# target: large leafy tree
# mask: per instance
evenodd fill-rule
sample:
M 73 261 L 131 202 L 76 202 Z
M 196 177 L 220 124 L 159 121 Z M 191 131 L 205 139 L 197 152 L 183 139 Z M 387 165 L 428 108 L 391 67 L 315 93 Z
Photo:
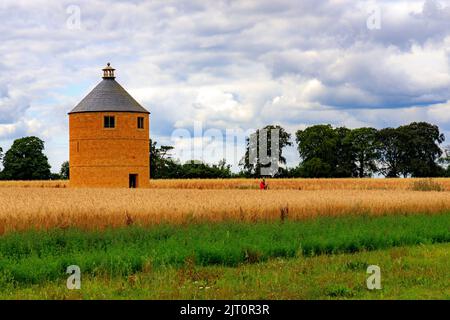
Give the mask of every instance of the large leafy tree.
M 49 179 L 51 175 L 50 168 L 47 157 L 43 152 L 44 148 L 44 142 L 40 139 L 34 136 L 31 136 L 18 139 L 14 141 L 10 149 L 5 154 L 3 161 L 4 170 L 3 171 L 3 178 L 11 180 L 42 180 Z
M 443 168 L 438 165 L 438 159 L 442 156 L 443 152 L 439 145 L 445 140 L 444 136 L 439 130 L 438 126 L 423 122 L 413 122 L 413 123 L 395 128 L 388 128 L 380 130 L 378 134 L 378 140 L 380 144 L 380 154 L 381 172 L 387 177 L 397 177 L 401 175 L 405 177 L 409 176 L 416 177 L 420 177 L 439 176 L 444 174 Z
M 377 130 L 373 128 L 364 127 L 351 130 L 348 131 L 344 139 L 344 145 L 350 146 L 351 154 L 348 160 L 350 160 L 356 170 L 353 175 L 361 178 L 364 177 L 369 177 L 378 171 L 376 160 L 379 158 L 379 144 L 377 134 Z
M 297 146 L 302 162 L 299 169 L 300 175 L 306 177 L 331 177 L 337 175 L 336 169 L 338 165 L 338 151 L 347 156 L 347 147 L 339 143 L 341 134 L 345 134 L 343 129 L 338 132 L 329 125 L 314 125 L 302 130 L 298 130 L 296 133 L 296 138 Z M 340 174 L 344 174 L 348 170 L 347 165 L 340 163 Z
M 241 166 L 243 167 L 244 175 L 249 176 L 258 177 L 263 175 L 279 175 L 282 170 L 280 166 L 286 164 L 286 159 L 283 155 L 283 149 L 287 146 L 292 146 L 291 136 L 285 129 L 278 125 L 268 125 L 263 128 L 255 131 L 251 136 L 246 139 L 246 151 L 244 157 L 241 162 Z M 276 171 L 265 174 L 265 172 L 269 172 L 273 167 Z M 275 145 L 276 150 L 272 150 Z M 279 153 L 277 158 L 276 151 Z
M 443 169 L 437 163 L 438 159 L 442 156 L 443 152 L 439 145 L 445 140 L 444 134 L 441 133 L 438 126 L 423 122 L 414 122 L 412 123 L 398 128 L 402 142 L 401 146 L 403 151 L 403 164 L 405 173 L 409 174 L 413 177 L 424 177 L 439 176 L 443 174 Z
M 335 155 L 338 136 L 331 125 L 315 125 L 309 127 L 304 130 L 298 130 L 296 133 L 296 138 L 298 150 L 301 158 L 305 161 L 315 158 L 322 159 L 324 162 L 332 164 L 335 160 Z

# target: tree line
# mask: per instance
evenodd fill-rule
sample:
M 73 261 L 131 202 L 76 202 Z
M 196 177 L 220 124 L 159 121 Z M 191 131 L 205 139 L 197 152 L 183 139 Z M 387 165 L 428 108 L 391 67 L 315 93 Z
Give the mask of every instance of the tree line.
M 446 140 L 438 126 L 424 122 L 414 122 L 395 128 L 388 128 L 378 129 L 367 127 L 351 129 L 344 127 L 333 127 L 328 124 L 313 125 L 304 129 L 300 129 L 295 132 L 295 141 L 292 141 L 292 135 L 279 125 L 268 125 L 263 128 L 256 130 L 252 137 L 246 138 L 246 151 L 240 163 L 240 170 L 237 174 L 231 172 L 230 167 L 226 165 L 224 160 L 217 165 L 211 165 L 200 163 L 188 163 L 183 165 L 175 163 L 167 153 L 174 148 L 167 146 L 156 147 L 156 143 L 152 146 L 151 159 L 151 176 L 155 178 L 167 178 L 180 177 L 197 178 L 218 177 L 222 178 L 241 177 L 259 177 L 264 176 L 263 169 L 272 165 L 263 162 L 259 156 L 254 159 L 250 159 L 251 154 L 259 155 L 261 150 L 270 158 L 276 151 L 279 167 L 271 175 L 275 177 L 330 178 L 352 177 L 356 178 L 371 177 L 378 175 L 386 177 L 450 177 L 450 147 L 444 148 L 440 145 Z M 294 167 L 286 167 L 286 159 L 283 155 L 283 149 L 295 144 L 300 157 L 300 163 Z M 277 130 L 277 144 L 272 144 L 272 131 Z M 264 130 L 264 146 L 260 145 L 260 136 Z M 185 174 L 184 170 L 194 174 Z M 272 150 L 274 146 L 279 150 Z
M 164 146 L 157 147 L 157 142 L 150 139 L 150 177 L 154 179 L 167 179 L 200 178 L 230 178 L 234 175 L 231 170 L 231 165 L 227 164 L 225 160 L 221 160 L 218 164 L 208 164 L 200 161 L 192 160 L 183 164 L 172 158 L 171 151 L 175 148 L 171 146 Z
M 350 129 L 343 127 L 333 128 L 329 125 L 316 125 L 296 132 L 296 140 L 299 153 L 302 160 L 301 164 L 292 170 L 292 174 L 303 177 L 370 177 L 377 173 L 387 177 L 435 177 L 448 175 L 448 150 L 442 149 L 440 145 L 444 142 L 445 138 L 437 126 L 424 122 L 413 122 L 413 123 L 395 128 L 386 128 L 379 130 L 372 128 L 364 128 Z
M 315 125 L 295 131 L 294 142 L 292 135 L 279 125 L 269 125 L 255 131 L 246 141 L 246 151 L 239 164 L 240 170 L 236 173 L 232 172 L 231 165 L 227 164 L 225 158 L 215 165 L 193 160 L 182 163 L 172 157 L 173 146 L 158 146 L 156 141 L 150 140 L 150 175 L 153 179 L 260 177 L 265 175 L 264 170 L 271 166 L 258 157 L 251 159 L 252 154 L 260 155 L 260 150 L 277 162 L 276 170 L 269 174 L 274 177 L 336 178 L 352 177 L 359 178 L 381 175 L 387 177 L 450 177 L 450 147 L 445 148 L 441 146 L 445 139 L 438 126 L 424 122 L 415 122 L 398 127 L 378 129 L 367 127 L 352 129 L 344 127 L 333 127 L 328 124 Z M 37 137 L 31 136 L 15 140 L 10 149 L 4 153 L 0 146 L 0 160 L 4 166 L 0 174 L 0 180 L 30 180 L 69 179 L 69 164 L 66 160 L 62 165 L 59 173 L 51 173 L 47 157 L 44 153 L 44 142 Z M 282 155 L 286 147 L 295 145 L 300 157 L 300 163 L 294 167 L 286 167 L 286 158 Z M 277 133 L 277 137 L 272 137 L 273 132 Z

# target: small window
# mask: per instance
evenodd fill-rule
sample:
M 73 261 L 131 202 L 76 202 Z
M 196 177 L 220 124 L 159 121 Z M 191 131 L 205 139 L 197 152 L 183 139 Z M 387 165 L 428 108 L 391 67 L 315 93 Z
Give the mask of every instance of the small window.
M 137 126 L 139 129 L 143 129 L 144 127 L 144 118 L 142 117 L 138 117 L 137 120 Z
M 115 117 L 113 116 L 104 116 L 104 128 L 115 128 Z

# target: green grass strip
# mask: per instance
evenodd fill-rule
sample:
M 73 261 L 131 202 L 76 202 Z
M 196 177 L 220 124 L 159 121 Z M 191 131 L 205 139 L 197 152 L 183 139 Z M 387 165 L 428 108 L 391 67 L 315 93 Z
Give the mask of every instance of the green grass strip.
M 13 282 L 17 284 L 37 283 L 68 277 L 65 271 L 68 265 L 79 265 L 83 275 L 123 276 L 140 271 L 145 268 L 180 267 L 186 264 L 194 264 L 200 266 L 216 265 L 236 266 L 242 263 L 254 263 L 277 257 L 286 258 L 326 254 L 349 253 L 393 247 L 398 246 L 450 242 L 450 213 L 438 215 L 396 215 L 376 217 L 362 216 L 352 216 L 336 218 L 327 217 L 301 221 L 269 222 L 248 223 L 234 222 L 215 224 L 202 223 L 181 226 L 169 225 L 161 225 L 148 228 L 133 226 L 102 231 L 84 231 L 73 229 L 66 230 L 34 231 L 8 234 L 0 237 L 0 285 Z

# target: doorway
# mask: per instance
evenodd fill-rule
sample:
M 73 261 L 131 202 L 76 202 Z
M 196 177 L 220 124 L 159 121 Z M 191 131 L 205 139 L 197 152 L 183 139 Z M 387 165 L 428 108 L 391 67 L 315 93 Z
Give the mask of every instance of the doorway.
M 129 188 L 137 188 L 138 186 L 138 175 L 136 174 L 129 174 Z

